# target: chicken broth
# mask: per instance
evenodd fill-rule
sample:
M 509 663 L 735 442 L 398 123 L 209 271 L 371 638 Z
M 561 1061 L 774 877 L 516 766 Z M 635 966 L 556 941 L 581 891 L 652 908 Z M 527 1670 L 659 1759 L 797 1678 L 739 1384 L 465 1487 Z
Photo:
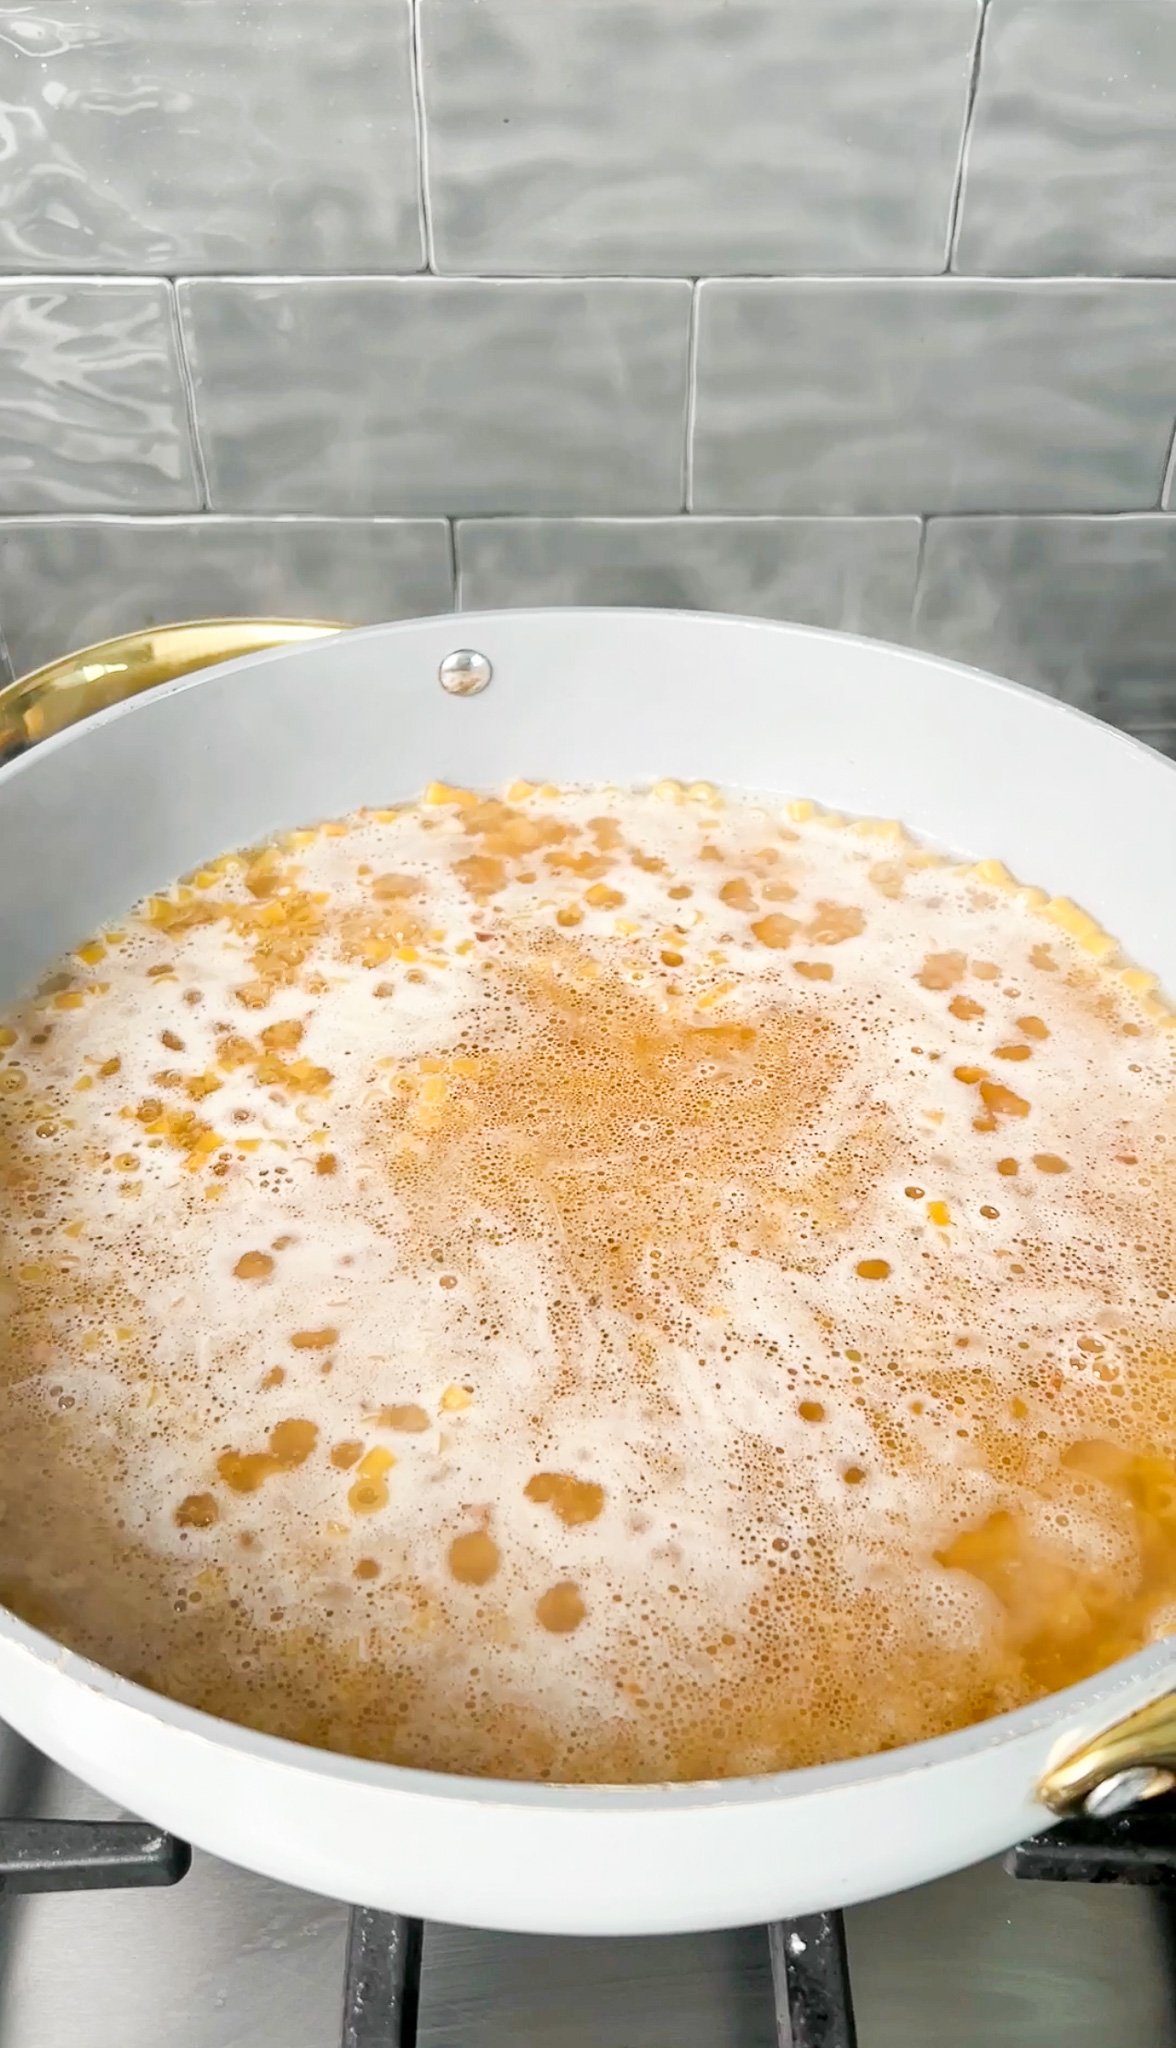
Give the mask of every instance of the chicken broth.
M 949 865 L 888 824 L 842 822 L 806 804 L 765 807 L 670 783 L 646 791 L 519 785 L 491 798 L 434 784 L 418 804 L 352 815 L 210 863 L 83 946 L 0 1024 L 0 1361 L 7 1419 L 0 1465 L 0 1598 L 66 1643 L 170 1696 L 266 1731 L 371 1758 L 507 1778 L 627 1782 L 756 1773 L 876 1751 L 971 1723 L 1093 1673 L 1176 1623 L 1176 1031 L 1153 986 L 1075 906 L 1018 886 L 997 863 Z

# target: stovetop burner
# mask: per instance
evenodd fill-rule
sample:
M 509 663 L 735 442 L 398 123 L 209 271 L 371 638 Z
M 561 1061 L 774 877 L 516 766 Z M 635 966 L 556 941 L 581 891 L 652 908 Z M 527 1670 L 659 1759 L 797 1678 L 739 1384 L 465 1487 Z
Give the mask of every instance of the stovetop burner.
M 74 1892 L 174 1885 L 186 1875 L 192 1859 L 187 1845 L 141 1822 L 121 1821 L 11 1819 L 0 1821 L 0 1889 L 7 1893 Z M 1004 1861 L 1014 1878 L 1105 1885 L 1161 1887 L 1176 1885 L 1176 1801 L 1174 1797 L 1112 1819 L 1069 1821 L 1012 1849 Z M 842 1913 L 830 1911 L 771 1924 L 764 1931 L 770 1963 L 777 2048 L 856 2048 L 857 2035 Z M 341 2048 L 417 2048 L 424 1927 L 420 1921 L 357 1907 L 350 1915 L 342 1997 Z

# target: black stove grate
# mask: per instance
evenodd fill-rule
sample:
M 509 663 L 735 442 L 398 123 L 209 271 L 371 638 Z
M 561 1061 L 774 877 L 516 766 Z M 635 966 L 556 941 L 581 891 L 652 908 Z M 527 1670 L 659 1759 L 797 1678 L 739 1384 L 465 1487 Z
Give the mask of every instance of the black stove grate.
M 0 1822 L 0 1892 L 27 1893 L 170 1886 L 181 1880 L 191 1865 L 190 1847 L 160 1830 L 139 1822 L 106 1822 L 5 1819 Z
M 1165 1797 L 1107 1820 L 1077 1819 L 1063 1823 L 1013 1848 L 1005 1858 L 1005 1868 L 1016 1878 L 1157 1887 L 1176 1886 L 1176 1797 Z
M 778 2048 L 855 2048 L 856 2036 L 842 1913 L 828 1912 L 770 1924 L 767 1930 L 775 2006 L 775 2017 Z
M 4 1820 L 0 1822 L 0 1892 L 27 1893 L 173 1885 L 185 1875 L 192 1859 L 188 1846 L 163 1832 L 139 1822 Z M 1110 1820 L 1077 1820 L 1064 1823 L 1012 1849 L 1004 1861 L 1015 1878 L 1176 1888 L 1176 1800 L 1176 1795 Z M 778 2048 L 857 2048 L 843 1916 L 832 1911 L 774 1923 L 765 1929 L 771 1965 Z M 358 1907 L 351 1912 L 345 1970 L 341 2048 L 416 2048 L 424 1929 L 421 1921 Z
M 423 1922 L 365 1908 L 351 1909 L 345 1971 L 342 2048 L 416 2048 L 423 1939 Z

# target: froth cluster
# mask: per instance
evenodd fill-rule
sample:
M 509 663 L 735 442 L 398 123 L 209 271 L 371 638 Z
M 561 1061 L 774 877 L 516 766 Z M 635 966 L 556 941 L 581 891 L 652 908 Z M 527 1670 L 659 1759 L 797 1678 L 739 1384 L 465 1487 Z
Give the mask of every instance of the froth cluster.
M 995 863 L 958 868 L 927 856 L 895 827 L 846 825 L 803 805 L 765 809 L 666 784 L 647 792 L 519 786 L 493 799 L 435 786 L 418 805 L 359 815 L 211 862 L 72 955 L 0 1029 L 0 1356 L 11 1422 L 0 1467 L 0 1594 L 28 1618 L 161 1690 L 282 1734 L 399 1761 L 512 1776 L 636 1780 L 756 1771 L 886 1747 L 974 1719 L 1086 1674 L 1163 1628 L 1176 1600 L 1176 1308 L 1176 1034 L 1152 987 L 1077 910 L 1016 886 Z

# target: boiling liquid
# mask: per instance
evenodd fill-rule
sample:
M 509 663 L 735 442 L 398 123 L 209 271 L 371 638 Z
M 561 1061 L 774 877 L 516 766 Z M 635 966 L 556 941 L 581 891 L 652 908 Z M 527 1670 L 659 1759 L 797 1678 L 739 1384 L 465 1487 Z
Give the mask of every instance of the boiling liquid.
M 157 1690 L 273 1733 L 398 1762 L 510 1777 L 633 1781 L 756 1772 L 877 1750 L 968 1723 L 1083 1677 L 1149 1640 L 1176 1619 L 1176 1037 L 1162 1008 L 1087 919 L 1011 885 L 998 868 L 949 868 L 889 828 L 845 827 L 801 805 L 770 811 L 671 785 L 653 792 L 516 788 L 492 800 L 434 788 L 419 806 L 351 817 L 212 864 L 81 949 L 0 1031 L 0 1286 L 6 1427 L 0 1466 L 0 1594 L 20 1615 Z

